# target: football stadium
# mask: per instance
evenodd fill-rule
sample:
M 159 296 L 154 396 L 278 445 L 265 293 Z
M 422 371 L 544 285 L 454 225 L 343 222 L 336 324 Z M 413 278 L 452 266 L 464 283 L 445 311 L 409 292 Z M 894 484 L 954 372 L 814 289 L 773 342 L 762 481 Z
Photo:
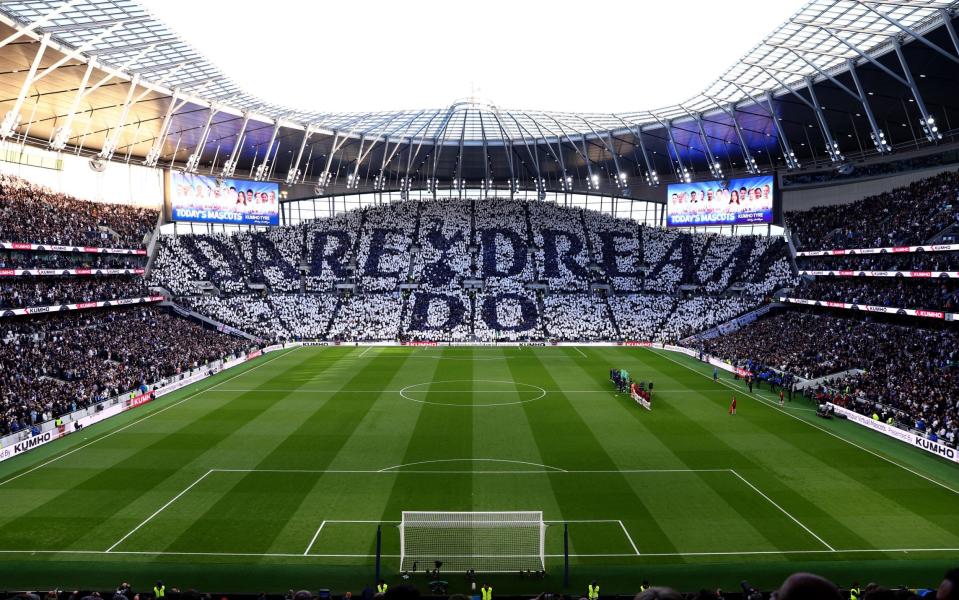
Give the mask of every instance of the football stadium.
M 959 2 L 951 0 L 791 0 L 763 5 L 776 24 L 752 24 L 750 41 L 731 35 L 713 57 L 695 28 L 734 28 L 746 2 L 598 4 L 595 11 L 628 11 L 595 31 L 557 3 L 447 3 L 411 35 L 399 13 L 427 11 L 427 2 L 338 5 L 277 0 L 276 7 L 141 0 L 8 0 L 0 9 L 0 600 L 277 600 L 712 599 L 959 599 Z M 507 97 L 498 104 L 473 89 L 454 100 L 446 90 L 475 76 Z M 678 39 L 658 22 L 667 9 L 692 29 Z M 439 72 L 460 54 L 488 56 L 457 74 Z M 257 26 L 225 52 L 239 21 Z M 509 13 L 514 31 L 488 30 Z M 546 70 L 517 86 L 516 71 Z M 593 76 L 578 61 L 599 61 Z

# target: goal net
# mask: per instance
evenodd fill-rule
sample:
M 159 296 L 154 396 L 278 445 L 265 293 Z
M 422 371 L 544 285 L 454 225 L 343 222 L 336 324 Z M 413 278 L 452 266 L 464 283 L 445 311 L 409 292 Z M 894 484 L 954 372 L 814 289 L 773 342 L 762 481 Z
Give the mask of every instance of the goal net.
M 441 571 L 514 572 L 525 570 L 545 570 L 545 525 L 541 511 L 477 512 L 404 511 L 399 528 L 401 547 L 401 571 L 432 570 L 436 561 L 442 561 Z

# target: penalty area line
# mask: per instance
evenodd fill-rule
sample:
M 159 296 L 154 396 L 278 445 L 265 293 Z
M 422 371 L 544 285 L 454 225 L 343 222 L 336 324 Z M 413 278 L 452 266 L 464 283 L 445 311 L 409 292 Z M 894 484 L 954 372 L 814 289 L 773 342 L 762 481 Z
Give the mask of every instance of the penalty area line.
M 775 507 L 803 529 L 831 551 L 835 553 L 835 549 L 814 532 L 767 495 L 733 469 L 729 469 L 730 472 Z
M 953 493 L 959 495 L 959 491 L 945 484 L 895 461 L 885 456 L 841 436 L 818 425 L 797 416 L 775 405 L 770 401 L 742 390 L 720 379 L 717 381 L 726 387 L 753 399 L 768 407 L 848 444 L 928 481 Z M 712 377 L 707 374 L 699 371 L 691 366 L 678 361 L 667 355 L 650 348 L 652 353 L 683 367 L 708 379 Z
M 107 549 L 104 553 L 110 553 L 119 545 L 164 510 L 185 494 L 209 475 L 215 471 L 209 470 L 192 483 L 167 502 Z
M 623 520 L 617 520 L 625 535 L 630 544 L 634 551 L 636 556 L 640 556 L 641 554 L 631 535 L 630 534 L 622 521 Z
M 307 556 L 312 548 L 325 525 L 326 525 L 327 521 L 325 519 L 319 526 L 303 554 L 305 556 Z

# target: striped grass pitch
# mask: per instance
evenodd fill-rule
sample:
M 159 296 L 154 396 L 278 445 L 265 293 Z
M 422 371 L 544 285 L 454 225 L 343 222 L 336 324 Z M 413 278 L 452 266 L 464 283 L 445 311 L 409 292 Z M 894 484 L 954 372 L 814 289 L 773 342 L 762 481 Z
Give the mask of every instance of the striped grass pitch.
M 895 576 L 889 583 L 930 584 L 950 562 L 959 562 L 959 471 L 955 466 L 849 424 L 817 420 L 806 402 L 798 399 L 782 409 L 761 391 L 751 396 L 731 377 L 713 383 L 710 368 L 686 357 L 649 349 L 608 347 L 476 348 L 327 347 L 298 349 L 270 355 L 0 466 L 0 577 L 8 588 L 111 586 L 121 579 L 133 579 L 145 587 L 158 577 L 181 586 L 240 592 L 313 585 L 358 590 L 372 578 L 375 530 L 383 529 L 383 573 L 395 579 L 400 544 L 396 524 L 403 510 L 469 511 L 541 510 L 548 522 L 546 548 L 550 587 L 562 586 L 563 528 L 568 525 L 573 586 L 601 577 L 608 591 L 633 592 L 643 578 L 687 589 L 706 584 L 732 586 L 745 577 L 772 585 L 797 569 L 820 570 L 841 583 Z M 655 381 L 653 410 L 647 413 L 605 381 L 610 367 L 627 368 L 635 379 Z M 491 579 L 503 590 L 535 590 L 547 584 L 502 574 Z M 729 416 L 726 410 L 732 394 L 739 396 L 739 415 Z M 450 573 L 451 591 L 466 583 Z

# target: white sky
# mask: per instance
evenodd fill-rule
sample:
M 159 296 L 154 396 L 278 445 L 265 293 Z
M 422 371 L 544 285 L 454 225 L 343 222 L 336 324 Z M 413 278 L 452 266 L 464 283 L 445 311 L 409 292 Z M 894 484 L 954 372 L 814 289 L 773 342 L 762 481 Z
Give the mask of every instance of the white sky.
M 474 95 L 505 108 L 595 112 L 616 112 L 650 109 L 684 101 L 695 95 L 804 4 L 804 0 L 483 0 L 475 3 L 462 0 L 140 0 L 236 82 L 268 102 L 309 110 L 354 112 L 444 107 L 453 101 Z

